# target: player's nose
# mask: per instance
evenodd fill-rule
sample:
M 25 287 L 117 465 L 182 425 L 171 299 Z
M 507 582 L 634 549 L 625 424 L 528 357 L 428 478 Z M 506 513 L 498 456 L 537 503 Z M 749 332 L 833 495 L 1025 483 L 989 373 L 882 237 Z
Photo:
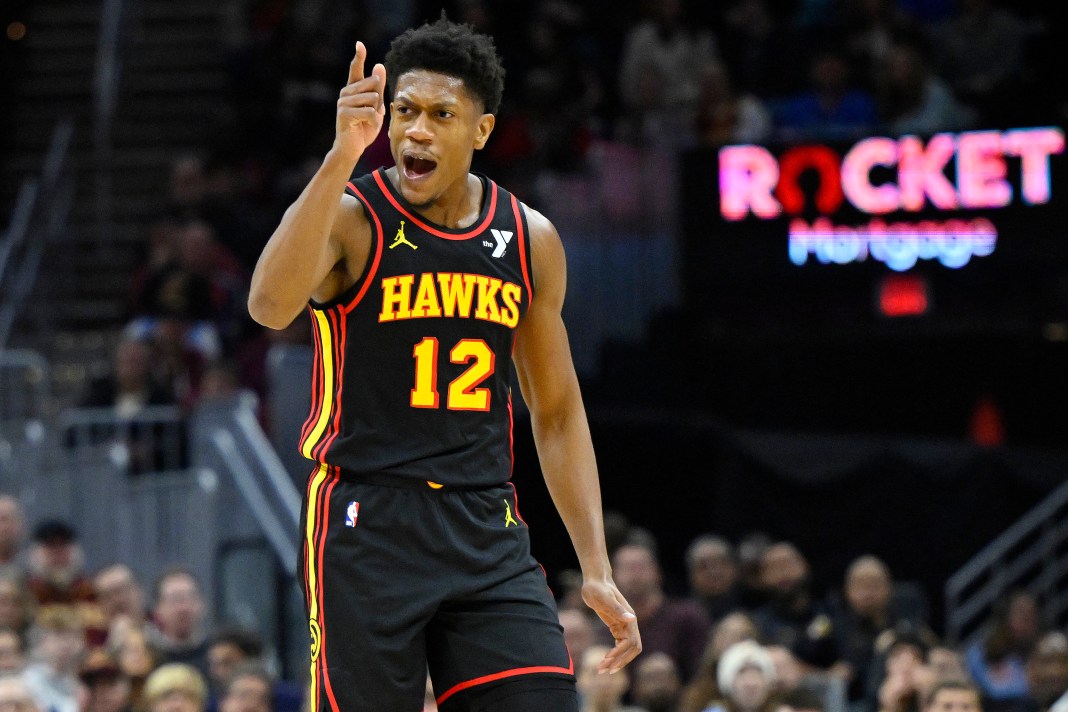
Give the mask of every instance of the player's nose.
M 430 129 L 429 122 L 425 114 L 421 114 L 412 121 L 405 131 L 405 136 L 413 140 L 423 142 L 431 140 L 433 135 Z

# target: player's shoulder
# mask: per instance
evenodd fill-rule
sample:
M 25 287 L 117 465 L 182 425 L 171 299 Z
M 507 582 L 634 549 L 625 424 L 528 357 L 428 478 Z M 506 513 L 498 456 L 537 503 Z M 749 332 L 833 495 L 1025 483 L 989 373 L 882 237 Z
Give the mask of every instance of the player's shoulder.
M 373 229 L 370 213 L 374 208 L 369 208 L 364 202 L 365 198 L 358 195 L 354 188 L 355 181 L 349 181 L 340 199 L 340 206 L 337 214 L 332 232 L 334 239 L 338 241 L 343 254 L 362 256 L 368 252 L 371 241 Z
M 525 203 L 519 202 L 525 215 L 528 230 L 532 246 L 536 244 L 551 241 L 559 242 L 560 238 L 558 232 L 553 224 L 544 214 Z
M 343 194 L 344 197 L 359 203 L 369 199 L 380 192 L 378 186 L 373 177 L 373 173 L 368 173 L 352 177 L 346 182 Z
M 367 209 L 362 201 L 347 191 L 341 196 L 341 203 L 338 217 L 348 231 L 355 230 L 361 232 L 370 229 L 370 219 Z

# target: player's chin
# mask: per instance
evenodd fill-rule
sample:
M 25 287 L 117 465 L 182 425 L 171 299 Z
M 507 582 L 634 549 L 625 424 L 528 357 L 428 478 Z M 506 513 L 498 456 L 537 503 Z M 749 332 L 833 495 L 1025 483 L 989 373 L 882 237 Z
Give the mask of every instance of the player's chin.
M 408 203 L 415 208 L 420 208 L 428 205 L 433 202 L 435 195 L 434 186 L 428 182 L 420 181 L 412 183 L 407 182 L 403 177 L 400 182 L 400 192 Z

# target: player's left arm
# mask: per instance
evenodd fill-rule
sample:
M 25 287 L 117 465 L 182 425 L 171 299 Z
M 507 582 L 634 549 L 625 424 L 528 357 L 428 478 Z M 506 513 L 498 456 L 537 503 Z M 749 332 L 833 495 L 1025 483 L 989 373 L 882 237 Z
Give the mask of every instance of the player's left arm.
M 546 484 L 575 547 L 583 577 L 582 597 L 609 627 L 617 643 L 598 667 L 600 671 L 617 671 L 641 652 L 640 636 L 633 610 L 614 584 L 605 543 L 599 479 L 588 423 L 561 313 L 566 289 L 566 260 L 559 235 L 550 222 L 537 212 L 527 208 L 535 295 L 517 329 L 514 355 L 521 388 L 531 414 L 533 434 Z

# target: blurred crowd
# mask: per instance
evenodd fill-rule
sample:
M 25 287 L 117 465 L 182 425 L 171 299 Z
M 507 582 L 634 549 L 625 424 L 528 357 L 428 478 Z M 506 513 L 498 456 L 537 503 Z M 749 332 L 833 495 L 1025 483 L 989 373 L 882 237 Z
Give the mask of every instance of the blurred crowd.
M 825 712 L 918 712 L 929 709 L 932 695 L 946 687 L 971 691 L 974 702 L 969 712 L 1061 712 L 1068 707 L 1068 641 L 1063 630 L 1043 621 L 1038 598 L 1024 591 L 1011 591 L 993 607 L 990 618 L 973 639 L 957 643 L 943 640 L 931 624 L 927 593 L 909 582 L 896 580 L 884 562 L 872 555 L 859 556 L 848 565 L 841 581 L 826 592 L 817 592 L 807 557 L 792 544 L 756 532 L 735 543 L 713 533 L 694 538 L 685 554 L 686 580 L 671 588 L 660 564 L 656 536 L 641 527 L 614 526 L 624 519 L 612 516 L 605 525 L 611 534 L 614 580 L 637 612 L 644 650 L 626 670 L 614 675 L 597 674 L 596 665 L 613 640 L 582 603 L 578 573 L 563 576 L 558 594 L 561 622 L 576 666 L 584 712 L 782 712 L 819 710 Z
M 75 529 L 66 520 L 46 519 L 28 526 L 19 500 L 0 493 L 0 709 L 27 712 L 299 712 L 304 690 L 278 676 L 276 656 L 257 631 L 245 626 L 211 623 L 206 599 L 193 572 L 179 565 L 166 569 L 147 587 L 125 562 L 111 562 L 90 571 Z
M 492 34 L 507 66 L 506 92 L 493 139 L 474 165 L 537 208 L 555 183 L 545 177 L 583 173 L 598 161 L 612 160 L 612 144 L 673 151 L 738 142 L 850 139 L 873 132 L 930 134 L 939 131 L 1064 122 L 1067 106 L 1061 81 L 1055 79 L 1055 42 L 1040 6 L 987 0 L 734 0 L 728 2 L 523 0 L 506 4 L 461 0 L 443 4 L 450 17 Z M 442 4 L 409 0 L 235 0 L 223 31 L 229 81 L 228 99 L 213 110 L 213 141 L 173 160 L 167 203 L 146 230 L 143 262 L 131 279 L 127 325 L 111 373 L 92 383 L 82 405 L 113 406 L 128 414 L 147 404 L 194 405 L 202 398 L 246 388 L 265 396 L 265 358 L 273 342 L 306 343 L 308 328 L 302 317 L 285 333 L 263 330 L 248 319 L 244 301 L 256 257 L 286 208 L 300 192 L 333 140 L 335 101 L 357 38 L 367 42 L 371 61 L 381 60 L 397 32 L 441 13 Z M 358 173 L 391 163 L 384 131 L 362 158 Z
M 611 512 L 605 520 L 615 580 L 638 615 L 644 650 L 628 668 L 616 674 L 599 674 L 595 667 L 613 643 L 609 631 L 582 602 L 581 577 L 573 570 L 555 576 L 560 621 L 575 667 L 584 712 L 981 712 L 1068 712 L 1068 641 L 1064 630 L 1043 618 L 1040 598 L 1023 590 L 1011 591 L 994 605 L 988 621 L 968 641 L 943 641 L 931 624 L 927 593 L 909 582 L 896 580 L 884 562 L 869 554 L 850 562 L 840 583 L 818 593 L 807 557 L 794 545 L 757 532 L 736 543 L 711 533 L 695 538 L 685 552 L 686 581 L 669 582 L 660 563 L 656 536 Z M 53 518 L 28 526 L 18 500 L 0 494 L 0 709 L 5 709 L 10 679 L 33 705 L 15 708 L 48 712 L 303 712 L 306 702 L 306 670 L 280 675 L 275 650 L 253 629 L 213 619 L 196 577 L 182 565 L 166 569 L 147 586 L 125 562 L 111 562 L 90 570 L 73 526 Z M 974 696 L 974 707 L 929 710 L 931 696 L 947 686 Z M 425 712 L 436 709 L 428 681 Z
M 875 132 L 930 134 L 939 131 L 1062 123 L 1067 115 L 1062 82 L 1055 79 L 1055 39 L 1036 4 L 972 0 L 728 0 L 720 2 L 569 0 L 461 1 L 445 4 L 450 16 L 493 34 L 507 70 L 505 99 L 492 140 L 474 166 L 537 207 L 546 175 L 580 173 L 607 154 L 597 147 L 612 143 L 679 151 L 731 143 L 850 139 Z M 582 604 L 576 577 L 563 575 L 557 591 L 563 625 L 576 667 L 585 712 L 686 712 L 919 712 L 942 682 L 974 684 L 986 712 L 1068 712 L 1068 640 L 1043 624 L 1035 597 L 1021 591 L 1001 601 L 982 638 L 965 647 L 947 646 L 931 628 L 926 592 L 894 579 L 884 563 L 872 556 L 858 558 L 829 596 L 813 591 L 808 561 L 795 546 L 757 535 L 737 543 L 711 535 L 694 540 L 686 555 L 687 590 L 666 587 L 654 534 L 632 529 L 612 547 L 616 581 L 638 613 L 646 651 L 625 673 L 598 676 L 594 664 L 612 642 Z M 80 405 L 112 408 L 124 419 L 151 405 L 192 406 L 245 389 L 266 397 L 266 356 L 274 343 L 307 343 L 309 326 L 303 317 L 281 333 L 259 328 L 245 309 L 248 280 L 261 248 L 332 142 L 334 105 L 356 38 L 366 41 L 372 62 L 382 59 L 391 38 L 406 27 L 437 16 L 441 4 L 406 0 L 246 0 L 234 3 L 226 32 L 230 98 L 215 111 L 216 141 L 173 160 L 166 206 L 146 230 L 143 263 L 131 277 L 127 320 L 110 372 L 90 382 Z M 0 709 L 164 712 L 297 710 L 302 702 L 299 687 L 274 675 L 269 648 L 254 630 L 209 625 L 196 577 L 180 567 L 144 583 L 122 562 L 87 572 L 73 528 L 67 522 L 41 522 L 24 538 L 19 502 L 0 495 Z M 384 133 L 362 158 L 359 172 L 391 163 Z

